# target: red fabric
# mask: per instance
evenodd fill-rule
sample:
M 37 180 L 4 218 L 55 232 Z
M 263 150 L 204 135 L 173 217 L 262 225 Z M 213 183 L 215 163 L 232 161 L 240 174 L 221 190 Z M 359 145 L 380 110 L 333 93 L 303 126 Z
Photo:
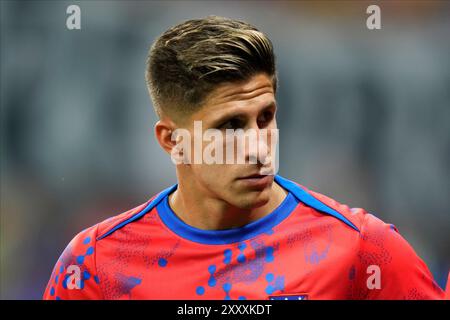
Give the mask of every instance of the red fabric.
M 182 238 L 169 229 L 160 219 L 156 207 L 139 219 L 126 225 L 101 240 L 95 240 L 101 235 L 144 208 L 144 204 L 122 215 L 98 224 L 83 231 L 72 240 L 56 264 L 44 294 L 44 299 L 267 299 L 272 296 L 298 295 L 308 299 L 444 299 L 444 292 L 435 282 L 427 267 L 393 225 L 387 224 L 362 209 L 352 209 L 318 193 L 309 191 L 313 196 L 336 210 L 357 226 L 360 232 L 356 231 L 340 220 L 299 203 L 289 216 L 273 228 L 273 232 L 260 234 L 243 242 L 221 245 L 202 244 Z M 81 275 L 78 281 L 67 269 L 72 265 L 78 266 Z

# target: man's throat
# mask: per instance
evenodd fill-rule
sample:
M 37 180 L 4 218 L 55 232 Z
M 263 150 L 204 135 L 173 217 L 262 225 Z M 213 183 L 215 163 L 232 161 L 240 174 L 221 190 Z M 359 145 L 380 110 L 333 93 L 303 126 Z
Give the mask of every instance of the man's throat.
M 169 195 L 168 203 L 173 212 L 185 223 L 192 227 L 203 230 L 224 230 L 242 227 L 246 225 L 262 218 L 274 211 L 283 201 L 287 195 L 287 192 L 275 182 L 272 185 L 269 201 L 264 205 L 260 207 L 252 209 L 244 209 L 233 206 L 226 202 L 215 199 L 209 199 L 201 201 L 195 201 L 195 199 L 186 199 L 182 190 L 178 189 L 173 193 Z

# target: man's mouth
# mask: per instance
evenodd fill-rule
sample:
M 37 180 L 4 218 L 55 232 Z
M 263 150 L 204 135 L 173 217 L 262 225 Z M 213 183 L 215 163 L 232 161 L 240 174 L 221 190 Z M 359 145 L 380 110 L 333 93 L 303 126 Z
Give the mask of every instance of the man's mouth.
M 250 174 L 252 175 L 245 176 L 237 179 L 247 187 L 258 189 L 263 189 L 265 188 L 272 183 L 273 179 L 273 175 L 272 175 Z

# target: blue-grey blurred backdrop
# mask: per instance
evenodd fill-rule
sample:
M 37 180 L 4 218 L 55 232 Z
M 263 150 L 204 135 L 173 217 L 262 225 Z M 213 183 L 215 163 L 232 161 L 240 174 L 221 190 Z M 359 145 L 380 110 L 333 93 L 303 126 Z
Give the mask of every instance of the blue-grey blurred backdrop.
M 362 207 L 386 221 L 395 224 L 427 264 L 441 286 L 445 286 L 450 260 L 450 4 L 445 1 L 375 1 L 288 1 L 163 1 L 1 1 L 1 298 L 6 299 L 40 299 L 55 262 L 70 239 L 82 229 L 144 202 L 157 192 L 175 182 L 174 166 L 153 137 L 153 126 L 156 120 L 144 81 L 145 61 L 148 49 L 157 36 L 171 26 L 184 20 L 213 14 L 241 19 L 254 24 L 270 36 L 276 51 L 280 81 L 278 122 L 280 129 L 280 174 L 353 207 Z M 382 30 L 368 30 L 366 26 L 366 7 L 374 2 L 381 6 Z M 81 30 L 69 31 L 66 27 L 66 7 L 75 3 L 81 7 Z

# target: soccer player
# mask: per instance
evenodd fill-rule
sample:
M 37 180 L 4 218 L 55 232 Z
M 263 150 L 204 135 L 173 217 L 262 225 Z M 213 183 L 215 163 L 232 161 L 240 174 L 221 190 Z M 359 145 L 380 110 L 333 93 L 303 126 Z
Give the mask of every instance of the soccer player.
M 195 122 L 201 122 L 201 132 L 259 131 L 276 129 L 276 101 L 277 77 L 272 43 L 266 35 L 244 22 L 213 16 L 187 21 L 171 28 L 156 40 L 149 53 L 146 76 L 152 101 L 159 118 L 154 131 L 159 144 L 170 155 L 178 154 L 183 161 L 176 162 L 177 184 L 165 189 L 140 206 L 83 230 L 71 241 L 56 264 L 44 294 L 45 299 L 368 299 L 443 299 L 445 293 L 435 282 L 427 267 L 393 225 L 385 223 L 361 208 L 352 208 L 276 174 L 273 160 L 275 152 L 272 145 L 257 137 L 258 152 L 244 147 L 245 163 L 211 163 L 204 161 L 190 161 L 195 156 L 188 150 L 191 142 L 180 145 L 175 130 L 183 129 L 196 139 L 203 135 L 194 132 Z M 206 144 L 202 140 L 200 150 L 205 152 Z M 218 143 L 225 148 L 230 141 Z

